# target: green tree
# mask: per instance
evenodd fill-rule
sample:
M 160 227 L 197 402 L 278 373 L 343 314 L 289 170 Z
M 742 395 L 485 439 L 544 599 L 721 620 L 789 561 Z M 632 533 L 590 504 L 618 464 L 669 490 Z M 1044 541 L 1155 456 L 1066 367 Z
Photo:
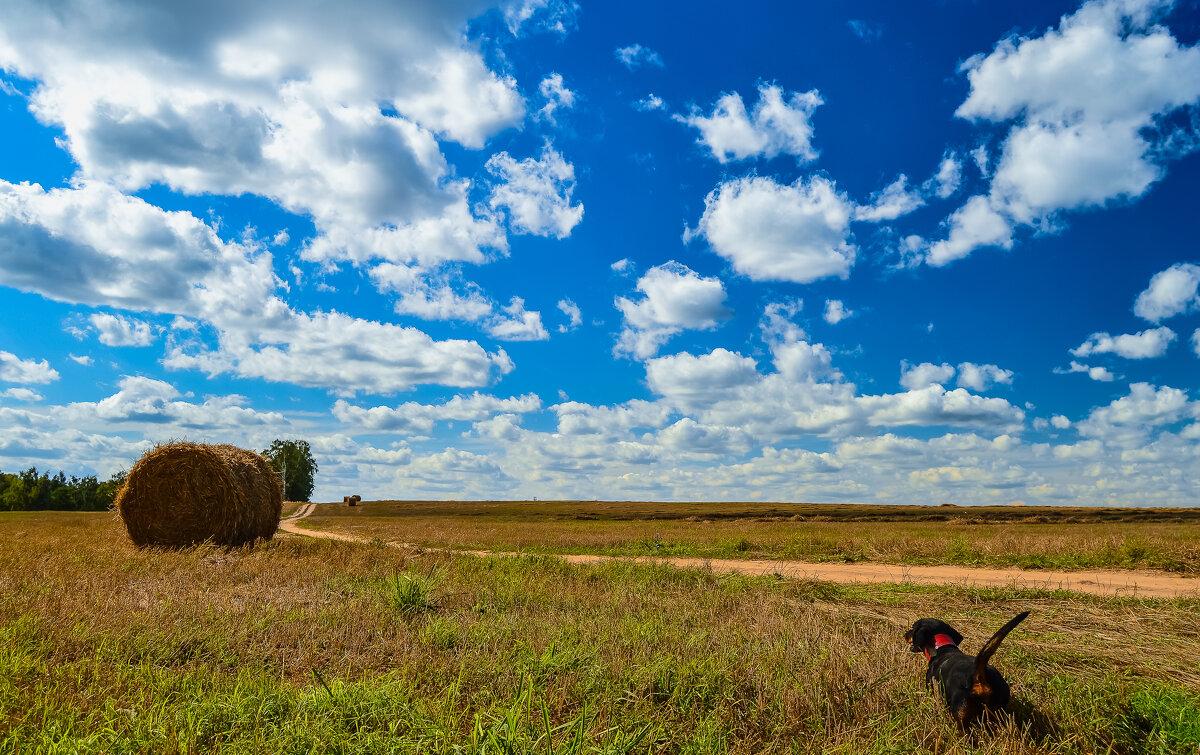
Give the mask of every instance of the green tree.
M 277 440 L 262 454 L 280 475 L 284 486 L 283 496 L 285 500 L 309 502 L 313 491 L 315 476 L 319 466 L 312 455 L 309 444 L 302 440 Z

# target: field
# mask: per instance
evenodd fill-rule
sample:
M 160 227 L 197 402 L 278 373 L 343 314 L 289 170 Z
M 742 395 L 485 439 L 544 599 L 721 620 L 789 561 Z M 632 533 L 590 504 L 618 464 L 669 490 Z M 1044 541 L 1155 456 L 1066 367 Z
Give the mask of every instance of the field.
M 399 752 L 924 753 L 1196 753 L 1200 743 L 1200 600 L 1109 599 L 1039 591 L 832 585 L 619 563 L 577 567 L 548 556 L 472 557 L 386 547 L 389 539 L 509 549 L 634 548 L 638 538 L 683 549 L 733 542 L 739 555 L 767 552 L 807 538 L 875 558 L 937 558 L 937 529 L 949 526 L 970 550 L 1004 558 L 1005 530 L 1021 529 L 1014 544 L 1038 544 L 1047 554 L 1110 538 L 1118 551 L 1131 537 L 1173 569 L 1194 571 L 1197 520 L 1155 521 L 1152 513 L 1106 526 L 1095 521 L 995 525 L 969 521 L 981 512 L 915 510 L 902 522 L 790 520 L 817 514 L 746 509 L 737 518 L 665 506 L 662 519 L 600 518 L 599 510 L 545 507 L 549 515 L 501 504 L 460 509 L 371 504 L 309 521 L 324 527 L 378 533 L 371 546 L 283 536 L 254 549 L 195 548 L 177 552 L 134 550 L 111 514 L 15 513 L 0 515 L 0 752 Z M 908 652 L 901 635 L 914 618 L 941 615 L 964 632 L 968 652 L 1021 609 L 1033 612 L 994 659 L 1014 686 L 1013 714 L 990 731 L 962 737 L 923 684 L 924 660 Z M 960 521 L 920 521 L 921 512 Z M 1130 565 L 1154 565 L 1141 554 Z
M 764 558 L 822 562 L 828 561 L 1067 569 L 1094 568 L 1145 568 L 1200 575 L 1200 509 L 1101 509 L 1033 507 L 930 507 L 740 503 L 480 502 L 466 503 L 386 501 L 356 507 L 320 506 L 304 525 L 430 547 L 546 553 L 585 553 L 609 555 L 697 556 L 703 558 Z

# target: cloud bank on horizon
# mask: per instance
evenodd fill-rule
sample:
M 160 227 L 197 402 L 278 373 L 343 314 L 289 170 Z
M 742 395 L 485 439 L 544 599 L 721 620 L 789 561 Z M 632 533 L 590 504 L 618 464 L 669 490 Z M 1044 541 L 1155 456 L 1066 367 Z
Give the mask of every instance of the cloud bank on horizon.
M 1132 0 L 864 9 L 751 7 L 689 18 L 689 32 L 632 4 L 557 0 L 347 5 L 213 2 L 197 8 L 70 0 L 63 9 L 16 0 L 0 20 L 0 94 L 6 144 L 0 167 L 0 469 L 45 468 L 105 474 L 130 465 L 151 443 L 180 437 L 264 448 L 276 437 L 307 438 L 321 463 L 316 498 L 534 498 L 829 501 L 983 504 L 1196 505 L 1200 492 L 1200 256 L 1193 219 L 1200 183 L 1200 54 L 1195 20 L 1167 0 Z M 698 39 L 723 39 L 719 57 Z

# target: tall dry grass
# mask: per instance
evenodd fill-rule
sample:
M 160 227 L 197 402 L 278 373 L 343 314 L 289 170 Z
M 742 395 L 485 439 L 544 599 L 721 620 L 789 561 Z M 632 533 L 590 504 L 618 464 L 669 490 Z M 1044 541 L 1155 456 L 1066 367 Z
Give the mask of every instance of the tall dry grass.
M 394 548 L 283 538 L 251 550 L 137 551 L 109 515 L 0 515 L 0 752 L 15 742 L 79 752 L 262 751 L 420 752 L 615 752 L 636 741 L 637 752 L 937 752 L 941 753 L 1176 752 L 1200 731 L 1200 655 L 1195 601 L 1100 600 L 1061 594 L 948 588 L 854 587 L 748 578 L 625 564 L 578 568 L 547 557 L 516 559 L 413 555 Z M 943 616 L 967 635 L 969 651 L 1020 609 L 1034 613 L 995 658 L 1015 687 L 1015 715 L 990 734 L 964 739 L 922 684 L 924 660 L 906 651 L 902 632 L 918 616 Z

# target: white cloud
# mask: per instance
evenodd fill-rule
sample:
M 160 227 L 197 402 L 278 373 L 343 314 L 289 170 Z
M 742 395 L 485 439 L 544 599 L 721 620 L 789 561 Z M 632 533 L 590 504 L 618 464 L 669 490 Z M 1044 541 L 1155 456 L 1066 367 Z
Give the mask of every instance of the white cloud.
M 1193 348 L 1197 356 L 1200 356 L 1200 327 L 1193 334 L 1191 340 L 1192 340 Z
M 642 359 L 652 356 L 666 340 L 685 329 L 712 329 L 732 314 L 724 305 L 726 293 L 720 279 L 703 277 L 679 262 L 671 261 L 647 271 L 638 281 L 637 288 L 644 296 L 639 302 L 618 296 L 613 304 L 624 316 L 623 327 L 613 352 L 617 354 L 626 354 Z
M 201 341 L 173 342 L 163 363 L 167 366 L 345 391 L 393 392 L 428 382 L 459 386 L 481 386 L 512 369 L 511 359 L 501 350 L 492 355 L 470 340 L 437 341 L 417 329 L 359 319 L 335 312 L 310 314 L 295 311 L 275 295 L 277 287 L 270 254 L 245 245 L 223 242 L 211 228 L 186 212 L 168 212 L 96 183 L 45 192 L 38 185 L 0 183 L 0 230 L 9 241 L 0 247 L 0 267 L 8 285 L 57 300 L 138 311 L 177 314 L 211 323 L 218 332 L 218 348 L 214 351 Z
M 636 43 L 625 47 L 617 48 L 614 52 L 615 58 L 630 70 L 645 65 L 660 67 L 664 67 L 664 63 L 658 53 L 637 43 Z
M 703 235 L 716 253 L 730 261 L 738 272 L 758 281 L 777 280 L 805 283 L 827 277 L 847 277 L 855 260 L 857 249 L 850 241 L 849 222 L 853 205 L 827 178 L 815 176 L 785 186 L 765 177 L 740 178 L 723 183 L 706 197 L 704 212 L 695 231 L 688 231 L 685 240 Z
M 578 4 L 569 0 L 516 0 L 502 4 L 502 12 L 506 23 L 513 36 L 520 36 L 522 28 L 533 19 L 535 29 L 551 32 L 563 37 L 575 29 L 577 24 L 576 17 L 580 9 Z
M 858 205 L 854 210 L 854 220 L 876 222 L 893 220 L 908 214 L 924 205 L 925 201 L 923 196 L 908 185 L 906 176 L 902 173 L 897 179 L 882 190 L 872 195 L 870 205 Z
M 101 343 L 111 346 L 148 346 L 154 341 L 154 334 L 149 323 L 117 315 L 102 313 L 97 313 L 90 316 L 89 320 L 97 332 Z
M 988 196 L 974 197 L 950 219 L 950 238 L 931 246 L 930 264 L 945 264 L 983 246 L 1010 246 L 1013 225 L 1043 226 L 1061 212 L 1139 198 L 1165 171 L 1163 163 L 1188 147 L 1171 146 L 1178 140 L 1173 127 L 1156 119 L 1200 100 L 1200 47 L 1181 47 L 1166 27 L 1155 22 L 1171 3 L 1091 0 L 1039 37 L 1010 37 L 1000 42 L 990 54 L 972 57 L 961 66 L 969 78 L 971 92 L 955 113 L 961 118 L 1014 124 L 1002 146 Z M 975 155 L 982 171 L 987 176 L 986 152 Z M 1158 122 L 1162 127 L 1156 137 L 1148 129 Z
M 1141 434 L 1149 427 L 1155 427 L 1174 423 L 1184 419 L 1196 417 L 1200 409 L 1200 402 L 1191 402 L 1184 391 L 1166 386 L 1158 387 L 1145 383 L 1133 383 L 1127 396 L 1122 397 L 1105 406 L 1094 409 L 1087 418 L 1077 424 L 1080 433 L 1088 437 L 1102 437 L 1130 432 Z
M 785 94 L 780 86 L 759 84 L 759 100 L 749 114 L 740 95 L 736 93 L 723 94 L 717 101 L 711 114 L 706 116 L 696 109 L 686 116 L 675 116 L 677 120 L 700 131 L 699 143 L 707 147 L 720 163 L 757 157 L 770 158 L 783 154 L 795 156 L 800 163 L 816 160 L 817 154 L 811 144 L 813 130 L 810 118 L 813 112 L 823 101 L 816 90 Z
M 24 360 L 9 352 L 0 350 L 0 380 L 11 383 L 30 384 L 43 384 L 52 382 L 59 379 L 59 373 L 51 367 L 48 361 L 44 359 L 39 362 L 32 360 Z
M 981 365 L 968 362 L 963 362 L 958 367 L 958 375 L 957 386 L 978 392 L 983 392 L 988 390 L 996 384 L 1012 384 L 1013 372 L 991 364 L 985 364 Z
M 922 188 L 924 192 L 932 194 L 942 199 L 946 199 L 956 191 L 961 184 L 962 176 L 962 164 L 955 153 L 952 152 L 944 156 L 935 175 L 923 184 Z
M 101 7 L 74 1 L 56 11 L 38 2 L 20 2 L 8 7 L 0 32 L 0 66 L 38 83 L 29 105 L 42 122 L 63 129 L 63 143 L 79 166 L 78 180 L 103 180 L 128 191 L 159 183 L 188 194 L 263 195 L 292 212 L 312 216 L 319 236 L 303 250 L 311 259 L 364 259 L 373 255 L 393 260 L 480 257 L 486 248 L 504 248 L 505 240 L 487 217 L 475 217 L 467 200 L 468 181 L 455 179 L 437 143 L 443 138 L 477 150 L 494 134 L 522 123 L 526 109 L 513 78 L 492 71 L 462 32 L 476 10 L 446 4 L 417 15 L 400 6 L 347 8 L 337 13 L 280 2 L 232 4 L 199 17 L 180 6 L 161 7 L 151 20 L 135 2 L 113 2 Z
M 1143 319 L 1156 323 L 1174 316 L 1200 310 L 1200 265 L 1188 263 L 1177 263 L 1153 276 L 1147 288 L 1137 298 L 1134 307 L 1135 314 Z
M 836 324 L 854 315 L 854 311 L 847 309 L 841 300 L 826 300 L 823 318 L 829 324 Z
M 27 388 L 10 388 L 0 392 L 0 397 L 4 397 L 23 402 L 31 403 L 38 402 L 43 400 L 43 396 L 35 391 Z
M 630 258 L 623 258 L 611 264 L 610 267 L 614 272 L 625 275 L 634 272 L 636 268 L 636 264 Z
M 1082 372 L 1087 374 L 1091 380 L 1101 382 L 1112 382 L 1115 378 L 1112 372 L 1102 366 L 1089 366 L 1072 360 L 1066 370 L 1056 368 L 1054 373 L 1075 373 Z
M 513 231 L 520 233 L 566 238 L 582 219 L 584 211 L 583 204 L 570 205 L 575 184 L 574 167 L 548 144 L 543 147 L 540 159 L 526 158 L 517 162 L 504 151 L 492 156 L 487 163 L 487 169 L 502 182 L 493 187 L 489 200 L 490 207 L 507 209 Z
M 361 392 L 384 394 L 406 390 L 423 383 L 465 387 L 483 386 L 513 369 L 513 362 L 502 349 L 490 354 L 474 341 L 451 339 L 438 341 L 416 328 L 364 320 L 335 312 L 310 314 L 298 313 L 282 307 L 276 322 L 247 324 L 238 329 L 221 330 L 218 349 L 212 351 L 199 343 L 181 343 L 170 348 L 162 364 L 171 369 L 195 369 L 212 376 L 224 374 L 331 390 L 342 395 Z
M 968 255 L 977 248 L 990 246 L 1011 249 L 1013 243 L 1011 223 L 996 210 L 987 196 L 978 195 L 971 198 L 947 219 L 949 234 L 947 239 L 937 241 L 930 245 L 926 259 L 929 265 L 942 266 Z
M 568 318 L 568 322 L 559 326 L 558 330 L 563 333 L 568 332 L 577 328 L 582 324 L 582 315 L 579 306 L 569 299 L 563 299 L 558 302 L 557 307 Z
M 912 365 L 906 362 L 902 362 L 900 384 L 912 391 L 920 390 L 930 385 L 942 385 L 955 376 L 955 369 L 952 365 L 945 363 L 938 365 L 930 363 L 923 363 Z
M 1062 415 L 1053 415 L 1050 420 L 1050 424 L 1055 428 L 1060 430 L 1069 428 L 1071 424 L 1070 420 L 1066 417 Z
M 501 308 L 502 314 L 498 314 L 489 321 L 487 326 L 489 334 L 498 339 L 509 341 L 522 341 L 547 340 L 549 335 L 542 323 L 540 312 L 534 311 L 528 311 L 524 309 L 524 300 L 519 297 L 512 297 L 509 304 Z
M 635 109 L 644 112 L 666 110 L 666 104 L 663 99 L 652 93 L 637 101 L 633 105 Z
M 92 357 L 86 355 L 80 356 L 68 354 L 68 358 L 77 363 L 83 366 L 90 366 L 93 362 Z
M 1113 353 L 1128 359 L 1142 359 L 1162 357 L 1171 343 L 1178 337 L 1169 327 L 1154 328 L 1134 334 L 1127 334 L 1112 336 L 1107 333 L 1094 333 L 1081 345 L 1070 351 L 1073 356 L 1084 357 L 1094 354 Z
M 394 307 L 398 314 L 410 315 L 429 320 L 457 320 L 469 322 L 476 322 L 492 314 L 494 306 L 474 284 L 467 284 L 465 293 L 459 293 L 445 280 L 434 280 L 417 268 L 389 263 L 381 263 L 368 270 L 375 287 L 382 292 L 393 292 L 399 295 Z
M 278 412 L 260 412 L 244 406 L 245 398 L 237 395 L 207 397 L 203 403 L 184 402 L 179 392 L 172 384 L 160 380 L 136 376 L 127 376 L 121 379 L 118 392 L 96 402 L 77 402 L 51 410 L 58 420 L 70 424 L 91 427 L 117 424 L 134 425 L 169 426 L 182 430 L 212 430 L 218 428 L 244 428 L 250 426 L 263 426 L 270 432 L 277 432 L 288 424 L 286 418 Z
M 533 394 L 501 399 L 476 392 L 469 396 L 456 396 L 441 404 L 423 404 L 416 402 L 406 402 L 395 407 L 378 406 L 370 408 L 355 406 L 343 400 L 338 400 L 331 411 L 339 421 L 373 432 L 399 432 L 428 434 L 433 431 L 435 422 L 462 421 L 475 422 L 485 420 L 499 414 L 536 412 L 542 408 L 541 400 Z
M 718 348 L 709 353 L 696 356 L 684 353 L 650 359 L 646 364 L 647 382 L 653 391 L 687 406 L 715 399 L 731 397 L 736 389 L 758 382 L 759 375 L 754 360 L 722 348 Z
M 555 123 L 554 112 L 560 109 L 567 110 L 574 106 L 576 97 L 575 93 L 566 87 L 561 74 L 554 73 L 545 77 L 539 84 L 539 92 L 545 101 L 545 105 L 538 111 L 539 117 L 553 124 Z

